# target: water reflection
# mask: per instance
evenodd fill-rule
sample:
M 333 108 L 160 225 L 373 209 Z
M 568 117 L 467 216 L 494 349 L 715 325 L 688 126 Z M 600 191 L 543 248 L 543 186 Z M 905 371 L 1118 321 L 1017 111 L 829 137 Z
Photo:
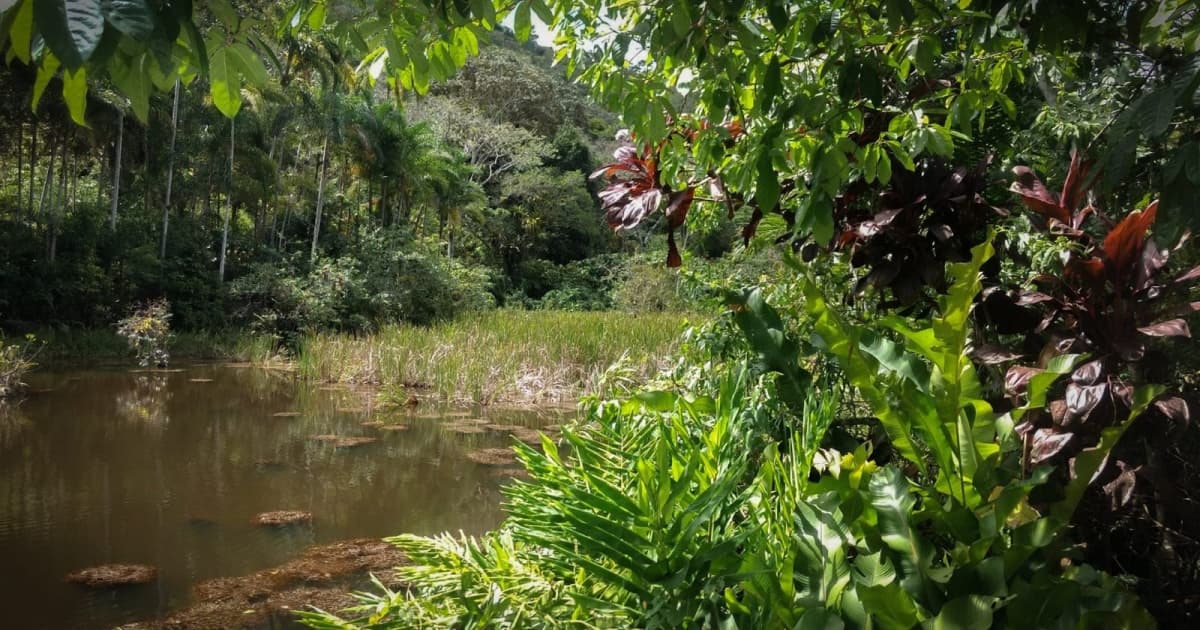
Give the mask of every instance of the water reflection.
M 5 621 L 17 627 L 104 627 L 157 615 L 187 602 L 190 585 L 205 578 L 243 574 L 278 564 L 308 545 L 355 537 L 379 537 L 399 532 L 484 531 L 500 522 L 500 483 L 493 470 L 467 460 L 469 450 L 504 446 L 512 439 L 498 431 L 464 435 L 443 429 L 444 411 L 420 407 L 400 415 L 379 409 L 371 392 L 349 389 L 329 390 L 296 383 L 290 373 L 217 366 L 194 366 L 178 372 L 93 371 L 34 375 L 29 379 L 36 392 L 17 406 L 0 407 L 0 556 L 8 570 L 0 572 L 0 600 L 10 604 Z M 70 570 L 110 562 L 140 562 L 159 567 L 159 580 L 150 587 L 91 593 L 62 582 Z M 449 421 L 538 427 L 555 420 L 521 411 L 493 411 L 479 420 L 478 410 L 467 410 Z M 305 510 L 314 514 L 312 526 L 269 530 L 250 524 L 256 513 L 275 510 Z M 378 441 L 349 448 L 312 438 L 319 435 L 372 438 Z

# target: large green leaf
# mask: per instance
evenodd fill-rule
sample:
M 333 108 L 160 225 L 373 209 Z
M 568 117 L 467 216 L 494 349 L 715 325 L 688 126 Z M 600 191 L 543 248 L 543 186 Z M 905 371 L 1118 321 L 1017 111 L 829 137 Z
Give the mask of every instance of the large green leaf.
M 33 89 L 31 104 L 31 108 L 35 113 L 47 86 L 59 70 L 61 64 L 57 57 L 52 54 L 46 54 L 39 65 Z
M 829 307 L 824 296 L 812 281 L 805 277 L 801 285 L 805 297 L 804 304 L 806 310 L 814 319 L 814 342 L 837 359 L 849 380 L 858 389 L 886 430 L 892 445 L 900 455 L 918 467 L 923 472 L 927 471 L 925 459 L 917 450 L 912 439 L 916 426 L 940 427 L 935 416 L 931 418 L 932 404 L 913 387 L 900 386 L 896 392 L 888 392 L 880 385 L 878 363 L 860 348 L 861 331 L 844 320 Z M 892 396 L 906 392 L 904 396 Z
M 903 473 L 897 468 L 888 466 L 873 475 L 869 481 L 868 492 L 871 506 L 875 509 L 879 536 L 887 548 L 898 570 L 899 583 L 914 600 L 927 608 L 932 609 L 940 603 L 941 595 L 932 570 L 934 549 L 912 525 L 912 515 L 916 500 Z
M 798 413 L 803 409 L 805 397 L 811 382 L 811 375 L 800 367 L 801 349 L 799 342 L 786 329 L 781 317 L 764 299 L 760 290 L 752 289 L 740 293 L 728 292 L 726 298 L 733 309 L 734 320 L 754 351 L 758 354 L 760 363 L 764 369 L 782 375 L 775 383 L 781 399 Z
M 992 627 L 994 607 L 1001 601 L 997 597 L 981 595 L 968 595 L 947 602 L 934 620 L 933 625 L 934 630 L 972 630 L 982 628 L 988 628 Z
M 911 596 L 895 583 L 885 585 L 869 586 L 859 586 L 856 590 L 858 596 L 871 619 L 885 630 L 908 630 L 916 626 L 920 619 L 918 610 Z
M 214 104 L 222 114 L 229 118 L 234 118 L 240 110 L 242 104 L 241 87 L 241 75 L 239 71 L 240 63 L 228 47 L 220 47 L 212 50 L 209 62 L 211 91 Z
M 21 0 L 21 4 L 16 8 L 9 32 L 12 53 L 23 63 L 29 64 L 31 60 L 31 44 L 33 31 L 34 17 L 33 10 L 34 0 Z
M 103 13 L 105 20 L 115 28 L 125 34 L 133 38 L 145 38 L 154 33 L 156 22 L 155 14 L 147 5 L 145 0 L 103 0 Z
M 147 56 L 145 53 L 133 59 L 122 57 L 109 64 L 109 75 L 113 83 L 130 101 L 130 106 L 138 120 L 144 122 L 148 119 L 149 105 L 149 97 L 152 83 L 146 71 Z
M 36 28 L 49 48 L 65 67 L 72 69 L 80 67 L 98 44 L 103 33 L 103 19 L 101 13 L 100 0 L 31 0 Z
M 86 116 L 87 73 L 85 68 L 80 68 L 73 72 L 64 70 L 62 79 L 63 87 L 63 96 L 72 120 L 80 126 L 87 127 Z
M 228 59 L 236 64 L 237 69 L 241 74 L 244 80 L 248 81 L 253 86 L 260 87 L 265 86 L 268 80 L 268 75 L 265 67 L 259 56 L 244 43 L 238 42 L 233 44 L 227 49 L 229 53 Z
M 518 4 L 514 13 L 514 33 L 517 39 L 522 42 L 528 41 L 532 30 L 531 17 L 531 8 L 529 0 L 525 0 Z

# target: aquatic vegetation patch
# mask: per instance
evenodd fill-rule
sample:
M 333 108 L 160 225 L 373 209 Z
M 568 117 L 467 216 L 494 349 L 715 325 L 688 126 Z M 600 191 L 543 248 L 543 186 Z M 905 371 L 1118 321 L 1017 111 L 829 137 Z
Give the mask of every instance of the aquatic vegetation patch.
M 614 312 L 497 311 L 471 314 L 456 320 L 427 327 L 402 324 L 389 326 L 369 335 L 352 335 L 325 333 L 308 336 L 301 343 L 296 362 L 299 375 L 308 380 L 323 383 L 350 383 L 382 385 L 381 399 L 397 406 L 418 406 L 426 395 L 418 397 L 412 391 L 414 383 L 443 400 L 470 402 L 489 405 L 502 402 L 542 404 L 569 401 L 597 391 L 601 376 L 614 362 L 623 361 L 635 376 L 654 374 L 677 350 L 679 333 L 688 320 L 682 313 L 631 314 Z

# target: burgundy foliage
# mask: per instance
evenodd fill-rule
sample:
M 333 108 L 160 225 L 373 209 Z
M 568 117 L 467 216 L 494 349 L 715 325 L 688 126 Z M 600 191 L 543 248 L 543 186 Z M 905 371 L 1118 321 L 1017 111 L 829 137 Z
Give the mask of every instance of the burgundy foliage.
M 660 146 L 644 145 L 640 150 L 632 144 L 625 144 L 616 149 L 613 155 L 614 161 L 592 173 L 590 179 L 605 178 L 610 183 L 598 193 L 607 223 L 613 230 L 631 230 L 661 208 L 667 220 L 669 251 L 667 261 L 667 267 L 678 267 L 683 263 L 674 238 L 674 231 L 684 224 L 690 209 L 695 200 L 698 184 L 689 184 L 679 191 L 664 184 L 657 166 Z M 710 174 L 707 183 L 714 200 L 726 200 L 723 186 L 718 176 Z M 729 137 L 728 143 L 735 142 L 742 133 L 742 126 L 737 120 L 722 125 Z M 695 129 L 684 127 L 674 133 L 693 143 L 697 133 Z M 706 121 L 699 124 L 700 129 L 708 129 L 711 125 Z
M 1075 154 L 1062 193 L 1054 194 L 1027 168 L 1018 167 L 1013 188 L 1024 204 L 1043 218 L 1042 226 L 1052 233 L 1065 235 L 1076 241 L 1060 277 L 1044 275 L 1033 279 L 1034 289 L 989 290 L 979 313 L 1002 334 L 1024 334 L 1024 353 L 1037 356 L 1037 365 L 1013 365 L 1004 378 L 1005 392 L 1016 402 L 1026 394 L 1029 383 L 1052 357 L 1062 354 L 1086 354 L 1088 358 L 1052 396 L 1044 409 L 1028 414 L 1017 429 L 1026 439 L 1029 463 L 1051 462 L 1070 466 L 1073 456 L 1096 443 L 1103 428 L 1124 422 L 1129 417 L 1135 385 L 1167 382 L 1171 377 L 1167 354 L 1154 348 L 1164 338 L 1191 336 L 1185 316 L 1200 310 L 1200 303 L 1186 301 L 1185 286 L 1200 279 L 1200 267 L 1175 275 L 1168 273 L 1169 256 L 1181 246 L 1162 251 L 1148 235 L 1157 217 L 1157 201 L 1113 224 L 1091 205 L 1081 207 L 1086 197 L 1087 164 Z M 1168 393 L 1156 400 L 1141 422 L 1162 422 L 1166 434 L 1190 421 L 1189 405 L 1178 395 Z M 1131 500 L 1141 467 L 1116 460 L 1115 476 L 1103 486 L 1117 506 Z M 1100 237 L 1088 232 L 1087 218 L 1096 216 L 1103 225 Z M 1000 361 L 1024 354 L 1015 349 Z
M 926 296 L 926 286 L 943 293 L 946 289 L 946 263 L 970 260 L 970 248 L 982 241 L 988 224 L 1002 211 L 990 205 L 983 197 L 987 160 L 972 169 L 951 167 L 940 160 L 926 159 L 918 162 L 915 170 L 909 171 L 896 164 L 889 184 L 879 196 L 875 207 L 868 210 L 858 208 L 857 200 L 865 191 L 863 186 L 852 186 L 838 200 L 835 218 L 840 231 L 833 246 L 851 252 L 851 265 L 871 270 L 857 283 L 859 291 L 868 286 L 887 292 L 882 307 L 911 306 Z

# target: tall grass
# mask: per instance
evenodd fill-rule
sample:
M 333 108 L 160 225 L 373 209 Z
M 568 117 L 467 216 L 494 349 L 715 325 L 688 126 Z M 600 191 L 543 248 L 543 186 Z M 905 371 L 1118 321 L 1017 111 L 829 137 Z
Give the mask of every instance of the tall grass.
M 470 314 L 456 320 L 428 327 L 394 324 L 367 335 L 319 334 L 304 338 L 296 360 L 299 375 L 313 381 L 366 383 L 432 390 L 445 399 L 487 404 L 501 401 L 532 402 L 571 400 L 594 391 L 606 370 L 619 360 L 625 369 L 648 375 L 673 354 L 686 316 L 679 313 L 630 314 L 611 312 L 501 311 Z

